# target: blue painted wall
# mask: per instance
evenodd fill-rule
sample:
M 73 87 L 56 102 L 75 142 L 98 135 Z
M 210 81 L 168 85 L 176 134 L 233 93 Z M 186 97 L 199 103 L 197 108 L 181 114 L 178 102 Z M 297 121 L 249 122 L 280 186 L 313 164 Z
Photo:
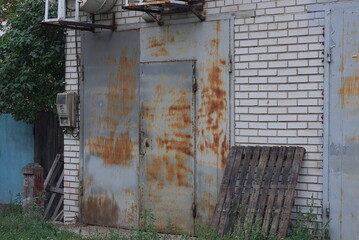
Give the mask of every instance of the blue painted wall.
M 34 162 L 34 144 L 33 125 L 22 122 L 16 121 L 9 114 L 1 114 L 0 117 L 0 203 L 8 203 L 12 201 L 18 193 L 22 192 L 23 179 L 22 172 L 22 167 L 31 162 Z

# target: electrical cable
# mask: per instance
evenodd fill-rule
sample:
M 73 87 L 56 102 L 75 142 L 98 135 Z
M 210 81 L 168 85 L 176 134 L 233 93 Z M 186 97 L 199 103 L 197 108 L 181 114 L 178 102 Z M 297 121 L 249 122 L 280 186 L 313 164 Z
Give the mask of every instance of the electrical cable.
M 74 134 L 72 130 L 71 136 L 75 138 L 77 138 L 79 137 L 80 127 L 78 109 L 79 111 L 79 107 L 80 89 L 80 72 L 79 68 L 80 63 L 80 59 L 78 51 L 78 33 L 76 29 L 75 32 L 75 45 L 76 63 L 77 81 L 77 98 L 78 98 L 76 102 L 77 102 L 76 107 L 76 123 L 77 127 L 74 128 L 78 130 Z

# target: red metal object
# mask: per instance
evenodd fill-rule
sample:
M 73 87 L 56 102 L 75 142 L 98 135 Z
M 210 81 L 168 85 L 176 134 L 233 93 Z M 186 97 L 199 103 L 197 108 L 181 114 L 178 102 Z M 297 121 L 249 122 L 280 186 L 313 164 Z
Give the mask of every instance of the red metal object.
M 22 170 L 24 176 L 23 193 L 22 197 L 23 201 L 23 207 L 25 211 L 25 212 L 30 210 L 31 205 L 35 203 L 36 205 L 41 206 L 43 205 L 43 200 L 41 197 L 41 195 L 44 189 L 43 185 L 44 183 L 43 173 L 43 169 L 41 165 L 37 163 L 29 163 L 29 164 L 25 166 Z

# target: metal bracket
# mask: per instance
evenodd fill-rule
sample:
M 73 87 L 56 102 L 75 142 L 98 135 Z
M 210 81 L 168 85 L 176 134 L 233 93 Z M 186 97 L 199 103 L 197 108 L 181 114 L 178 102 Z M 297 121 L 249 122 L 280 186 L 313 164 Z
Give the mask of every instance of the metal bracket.
M 194 15 L 198 17 L 200 21 L 205 21 L 206 17 L 196 10 L 195 8 L 191 7 L 189 9 Z
M 161 16 L 167 14 L 190 12 L 194 14 L 200 21 L 205 21 L 206 17 L 199 11 L 202 11 L 205 1 L 203 0 L 195 0 L 191 1 L 185 0 L 163 0 L 149 1 L 141 0 L 138 2 L 133 3 L 129 3 L 128 0 L 122 0 L 122 8 L 127 10 L 134 11 L 141 11 L 145 12 L 155 21 L 156 21 L 159 26 L 163 26 L 163 21 L 153 14 L 158 14 Z
M 66 28 L 78 30 L 90 31 L 93 32 L 96 28 L 112 30 L 113 32 L 116 28 L 115 21 L 115 13 L 113 13 L 112 16 L 112 23 L 111 25 L 99 24 L 95 24 L 94 21 L 94 17 L 93 17 L 92 23 L 84 22 L 80 22 L 64 20 L 58 19 L 59 20 L 49 21 L 51 20 L 41 22 L 40 24 L 48 26 L 52 26 Z
M 148 11 L 145 12 L 160 26 L 164 25 L 163 24 L 163 21 L 159 20 L 155 15 Z

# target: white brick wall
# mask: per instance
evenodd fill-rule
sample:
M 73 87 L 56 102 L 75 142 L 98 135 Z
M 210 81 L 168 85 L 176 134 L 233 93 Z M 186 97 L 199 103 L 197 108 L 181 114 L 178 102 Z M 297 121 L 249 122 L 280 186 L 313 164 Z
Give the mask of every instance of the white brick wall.
M 80 141 L 75 135 L 73 136 L 70 134 L 66 134 L 64 138 L 64 223 L 71 223 L 76 222 L 79 211 L 79 193 L 80 189 L 79 168 L 80 158 L 79 154 L 80 146 Z M 68 30 L 66 34 L 66 70 L 65 74 L 66 82 L 66 91 L 78 91 L 78 70 L 81 71 L 80 69 L 77 69 L 77 61 L 76 52 L 80 55 L 80 35 L 78 32 L 77 37 L 78 42 L 77 45 L 78 47 L 77 52 L 75 47 L 76 45 L 75 41 L 76 39 L 74 30 Z
M 294 212 L 304 210 L 313 197 L 316 213 L 321 214 L 322 186 L 322 114 L 323 68 L 323 15 L 314 13 L 306 13 L 303 5 L 299 5 L 302 1 L 264 1 L 256 4 L 256 17 L 249 19 L 237 19 L 235 30 L 235 46 L 241 50 L 236 52 L 235 75 L 236 94 L 235 99 L 236 128 L 235 135 L 236 143 L 242 144 L 279 145 L 297 145 L 305 147 L 307 151 L 299 179 L 296 196 Z M 264 12 L 259 10 L 265 8 Z
M 255 10 L 256 17 L 252 17 L 235 19 L 234 35 L 235 57 L 234 70 L 235 78 L 234 82 L 235 94 L 235 144 L 254 145 L 297 145 L 305 147 L 307 151 L 297 186 L 295 205 L 293 213 L 300 209 L 304 210 L 313 197 L 316 213 L 321 214 L 322 188 L 322 155 L 323 71 L 323 36 L 324 16 L 322 12 L 309 13 L 305 11 L 307 4 L 314 4 L 332 2 L 332 0 L 282 0 L 278 1 L 268 0 L 218 0 L 206 2 L 205 11 L 207 15 L 248 10 Z M 65 199 L 64 206 L 66 223 L 75 222 L 79 209 L 79 141 L 68 135 L 65 138 Z M 74 31 L 68 31 L 67 39 L 66 90 L 77 91 L 76 57 Z M 114 8 L 117 24 L 129 24 L 141 22 L 141 12 L 132 12 L 121 10 L 120 1 Z M 101 23 L 109 23 L 111 14 L 104 14 L 98 17 Z

